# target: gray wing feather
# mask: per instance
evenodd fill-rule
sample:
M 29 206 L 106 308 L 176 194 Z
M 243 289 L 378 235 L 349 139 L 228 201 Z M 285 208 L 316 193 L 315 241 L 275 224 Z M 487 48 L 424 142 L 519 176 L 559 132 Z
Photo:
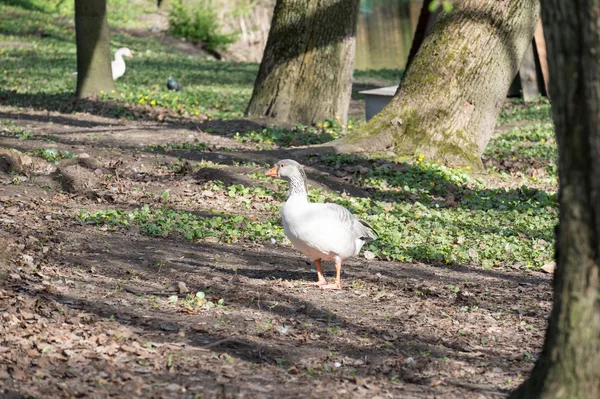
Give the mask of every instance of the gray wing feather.
M 337 204 L 329 203 L 322 205 L 325 205 L 331 217 L 333 217 L 352 231 L 356 238 L 360 239 L 366 242 L 376 240 L 378 237 L 373 228 L 366 222 L 357 218 L 347 209 Z

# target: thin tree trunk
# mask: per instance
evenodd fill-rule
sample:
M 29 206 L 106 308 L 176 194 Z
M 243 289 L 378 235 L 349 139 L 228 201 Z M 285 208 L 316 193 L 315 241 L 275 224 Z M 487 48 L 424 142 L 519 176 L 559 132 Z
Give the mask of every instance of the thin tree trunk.
M 551 78 L 549 83 L 553 104 L 552 108 L 559 152 L 559 178 L 560 227 L 557 231 L 556 250 L 557 267 L 554 279 L 554 302 L 543 350 L 529 378 L 511 395 L 510 399 L 559 399 L 595 399 L 600 397 L 600 196 L 600 61 L 597 50 L 600 46 L 600 31 L 598 27 L 598 16 L 600 12 L 600 0 L 545 0 L 543 4 L 543 19 Z
M 545 95 L 549 98 L 549 78 L 547 55 L 546 47 L 543 28 L 541 19 L 538 23 L 534 36 L 534 41 L 536 46 L 536 50 L 538 55 L 540 66 L 544 83 L 545 91 Z
M 365 125 L 344 138 L 333 143 L 334 148 L 341 152 L 380 151 L 392 150 L 399 155 L 411 155 L 418 153 L 450 165 L 467 165 L 477 168 L 482 167 L 481 156 L 493 132 L 496 120 L 511 83 L 519 68 L 522 57 L 531 42 L 539 15 L 539 0 L 458 0 L 453 2 L 454 10 L 448 13 L 442 12 L 438 17 L 431 33 L 427 36 L 402 81 L 398 91 L 390 103 L 377 115 Z
M 405 68 L 405 72 L 408 70 L 413 60 L 421 46 L 425 38 L 429 21 L 432 16 L 431 12 L 429 10 L 429 0 L 423 0 L 423 2 L 414 36 L 409 54 Z
M 310 124 L 337 117 L 342 123 L 346 122 L 351 93 L 351 79 L 353 71 L 355 51 L 355 39 L 359 0 L 277 0 L 265 52 L 255 84 L 253 94 L 246 112 L 247 115 L 269 116 L 284 121 Z
M 98 93 L 102 90 L 107 92 L 116 89 L 112 77 L 108 25 L 106 15 L 106 0 L 75 0 L 75 13 L 77 56 L 77 68 L 78 72 L 76 96 L 81 99 Z
M 523 98 L 526 103 L 540 97 L 540 93 L 539 89 L 534 47 L 533 48 L 533 40 L 532 43 L 524 54 L 519 71 L 520 80 Z

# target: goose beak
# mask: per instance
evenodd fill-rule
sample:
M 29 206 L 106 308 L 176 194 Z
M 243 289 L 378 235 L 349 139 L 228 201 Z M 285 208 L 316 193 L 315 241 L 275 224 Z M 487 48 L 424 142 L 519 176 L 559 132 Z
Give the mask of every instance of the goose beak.
M 277 166 L 272 167 L 270 170 L 265 173 L 266 176 L 273 177 L 278 177 L 278 173 Z
M 130 53 L 126 56 L 129 58 L 133 58 L 133 54 L 131 53 Z

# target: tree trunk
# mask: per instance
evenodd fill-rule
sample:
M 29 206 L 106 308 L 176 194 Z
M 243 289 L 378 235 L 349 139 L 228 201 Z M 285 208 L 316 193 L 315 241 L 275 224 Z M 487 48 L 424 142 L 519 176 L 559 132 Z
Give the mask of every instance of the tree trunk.
M 511 83 L 519 68 L 522 57 L 531 42 L 539 15 L 539 0 L 455 0 L 453 11 L 440 13 L 430 34 L 426 35 L 425 40 L 401 82 L 400 87 L 390 104 L 366 124 L 349 135 L 332 144 L 339 152 L 382 151 L 394 150 L 398 155 L 411 155 L 418 153 L 450 165 L 466 165 L 478 168 L 482 167 L 481 156 L 493 132 L 496 120 Z
M 600 218 L 600 64 L 598 56 L 600 45 L 600 31 L 598 27 L 598 16 L 600 12 L 600 0 L 545 0 L 543 4 L 543 19 L 551 78 L 549 85 L 553 103 L 552 108 L 558 146 L 560 187 L 559 192 L 560 227 L 557 231 L 556 254 L 557 267 L 554 278 L 554 302 L 543 350 L 529 378 L 509 397 L 513 399 L 561 398 L 568 399 L 594 399 L 600 397 Z
M 351 96 L 351 81 L 354 64 L 356 27 L 359 5 L 359 0 L 277 0 L 267 43 L 252 95 L 246 114 L 273 117 L 279 120 L 307 124 L 323 121 L 328 118 L 338 118 L 345 125 Z
M 75 0 L 75 9 L 76 38 L 77 50 L 77 85 L 76 96 L 81 99 L 98 93 L 102 90 L 108 92 L 115 89 L 114 82 L 112 76 L 108 26 L 106 15 L 106 0 Z
M 532 43 L 524 54 L 519 71 L 520 80 L 523 98 L 524 102 L 529 102 L 540 97 L 541 94 L 539 90 L 539 86 L 537 78 L 537 70 L 535 56 L 534 43 L 532 40 Z

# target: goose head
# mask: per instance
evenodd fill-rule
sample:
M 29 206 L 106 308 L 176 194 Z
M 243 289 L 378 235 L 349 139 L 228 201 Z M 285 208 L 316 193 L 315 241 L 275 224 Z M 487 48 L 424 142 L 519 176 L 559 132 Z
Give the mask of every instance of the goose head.
M 115 59 L 120 58 L 121 58 L 124 56 L 129 58 L 133 58 L 133 54 L 132 54 L 131 50 L 125 47 L 121 47 L 123 48 L 119 48 L 115 53 Z
M 280 161 L 272 168 L 266 172 L 266 176 L 272 177 L 279 178 L 289 181 L 295 180 L 299 180 L 306 181 L 306 176 L 303 166 L 299 163 L 293 160 L 289 159 L 285 159 Z
M 299 196 L 306 199 L 307 195 L 306 182 L 307 178 L 302 165 L 295 161 L 290 159 L 279 160 L 273 168 L 266 172 L 266 176 L 283 179 L 288 181 L 290 190 L 289 193 L 290 196 Z

